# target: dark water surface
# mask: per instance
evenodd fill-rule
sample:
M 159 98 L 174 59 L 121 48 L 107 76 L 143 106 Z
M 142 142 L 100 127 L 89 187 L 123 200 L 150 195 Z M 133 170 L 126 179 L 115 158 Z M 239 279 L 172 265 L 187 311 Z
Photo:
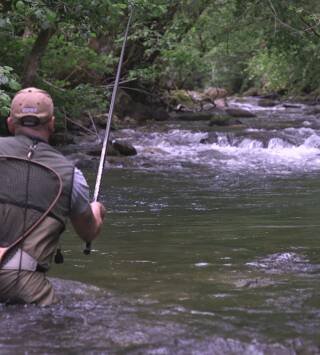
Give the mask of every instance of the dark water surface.
M 0 354 L 281 354 L 320 354 L 320 245 L 319 241 L 320 173 L 319 147 L 313 143 L 311 149 L 304 141 L 312 136 L 312 143 L 319 135 L 316 129 L 310 132 L 296 130 L 298 139 L 302 134 L 310 134 L 306 139 L 303 135 L 303 146 L 277 147 L 277 156 L 273 147 L 253 147 L 246 141 L 246 145 L 218 148 L 233 156 L 224 163 L 220 155 L 218 166 L 184 161 L 183 167 L 170 170 L 110 169 L 104 177 L 101 197 L 108 207 L 108 214 L 101 237 L 93 245 L 94 249 L 90 257 L 82 254 L 82 244 L 70 228 L 62 238 L 65 260 L 65 265 L 55 265 L 50 273 L 62 301 L 59 305 L 43 309 L 32 306 L 0 306 L 1 312 Z M 95 172 L 87 172 L 90 182 L 94 184 Z M 188 136 L 188 154 L 194 151 L 190 145 L 190 132 Z M 255 157 L 259 158 L 255 169 Z
M 62 301 L 61 305 L 44 309 L 33 307 L 3 307 L 1 314 L 2 331 L 0 337 L 2 353 L 98 353 L 203 354 L 264 354 L 319 353 L 320 301 L 319 205 L 320 175 L 315 173 L 288 177 L 243 176 L 234 181 L 215 176 L 213 172 L 187 170 L 183 172 L 148 172 L 128 170 L 111 170 L 105 177 L 102 196 L 109 208 L 109 214 L 100 239 L 94 245 L 94 251 L 90 257 L 81 254 L 81 244 L 70 230 L 64 235 L 65 265 L 55 266 L 51 275 L 59 278 L 54 280 Z M 82 282 L 62 281 L 61 278 Z

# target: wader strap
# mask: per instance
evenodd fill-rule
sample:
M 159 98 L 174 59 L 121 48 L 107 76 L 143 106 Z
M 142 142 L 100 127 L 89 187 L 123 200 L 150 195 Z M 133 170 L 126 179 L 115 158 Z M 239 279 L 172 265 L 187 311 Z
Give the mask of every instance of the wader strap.
M 48 271 L 48 267 L 44 266 L 38 264 L 37 260 L 35 259 L 27 253 L 19 248 L 13 256 L 6 263 L 1 266 L 1 269 L 6 270 L 20 270 L 36 272 L 35 271 L 41 272 L 45 272 Z

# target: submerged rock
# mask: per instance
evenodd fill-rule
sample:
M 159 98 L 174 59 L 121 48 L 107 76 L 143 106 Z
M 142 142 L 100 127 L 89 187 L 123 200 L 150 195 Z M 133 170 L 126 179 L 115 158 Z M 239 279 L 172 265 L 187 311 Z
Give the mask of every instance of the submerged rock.
M 187 121 L 207 121 L 215 117 L 213 113 L 207 112 L 179 112 L 181 113 L 176 113 L 171 115 L 171 118 L 176 120 Z
M 215 116 L 210 119 L 209 126 L 215 126 L 213 125 L 222 126 L 228 126 L 230 123 L 231 117 L 226 115 L 219 115 Z
M 258 278 L 254 279 L 241 279 L 237 280 L 235 284 L 237 288 L 256 288 L 267 287 L 275 284 L 275 281 L 271 280 L 272 279 L 261 278 Z
M 216 116 L 212 117 L 209 123 L 209 126 L 223 126 L 240 125 L 243 123 L 239 120 L 238 120 L 226 115 L 222 115 L 220 116 Z
M 240 108 L 226 108 L 225 112 L 229 115 L 233 117 L 256 117 L 256 114 L 248 110 Z
M 247 265 L 259 269 L 263 270 L 268 273 L 272 274 L 291 273 L 300 273 L 311 272 L 319 269 L 319 265 L 314 265 L 310 264 L 308 259 L 295 253 L 291 252 L 285 252 L 283 253 L 278 253 L 272 254 L 264 258 L 261 258 L 256 261 L 250 262 L 245 265 Z

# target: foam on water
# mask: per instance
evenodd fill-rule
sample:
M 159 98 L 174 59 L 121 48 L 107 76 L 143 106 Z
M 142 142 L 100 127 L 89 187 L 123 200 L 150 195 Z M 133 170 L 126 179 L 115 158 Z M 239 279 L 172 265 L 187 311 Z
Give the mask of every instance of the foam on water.
M 310 264 L 308 259 L 302 255 L 292 252 L 285 252 L 281 253 L 276 253 L 254 261 L 246 263 L 247 266 L 253 267 L 264 271 L 271 274 L 288 273 L 302 273 L 311 272 L 319 270 L 319 265 L 314 265 Z
M 139 132 L 132 132 L 130 139 L 137 149 L 140 161 L 147 161 L 158 168 L 167 164 L 171 167 L 175 165 L 180 166 L 188 163 L 217 168 L 221 171 L 237 172 L 250 169 L 266 173 L 281 173 L 291 171 L 298 171 L 311 172 L 320 169 L 320 137 L 317 131 L 310 128 L 290 128 L 279 131 L 268 131 L 256 129 L 247 129 L 242 135 L 224 132 L 216 132 L 214 139 L 208 132 L 174 129 L 164 132 L 158 132 L 139 134 Z

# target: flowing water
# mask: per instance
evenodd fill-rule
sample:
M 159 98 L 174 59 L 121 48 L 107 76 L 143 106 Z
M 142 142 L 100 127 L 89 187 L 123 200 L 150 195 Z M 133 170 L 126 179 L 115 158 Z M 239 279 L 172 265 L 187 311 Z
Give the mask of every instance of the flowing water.
M 251 99 L 245 103 L 232 103 L 257 112 L 258 118 L 240 119 L 244 124 L 229 128 L 214 129 L 205 122 L 182 122 L 158 123 L 153 127 L 121 131 L 119 137 L 133 142 L 139 154 L 110 168 L 104 177 L 101 197 L 109 208 L 103 231 L 90 256 L 83 256 L 82 246 L 70 228 L 63 237 L 65 264 L 54 266 L 51 275 L 62 301 L 59 305 L 43 309 L 32 306 L 1 306 L 0 354 L 76 354 L 320 354 L 320 248 L 319 244 L 320 170 L 320 121 L 315 107 L 300 106 L 262 109 Z M 87 171 L 88 180 L 94 184 L 95 172 Z

